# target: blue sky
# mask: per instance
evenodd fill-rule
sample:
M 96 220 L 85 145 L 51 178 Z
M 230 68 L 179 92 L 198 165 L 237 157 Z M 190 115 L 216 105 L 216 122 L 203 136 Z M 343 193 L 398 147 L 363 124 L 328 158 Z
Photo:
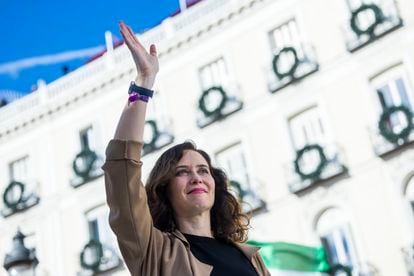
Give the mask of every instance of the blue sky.
M 121 37 L 118 30 L 118 21 L 122 19 L 137 32 L 142 32 L 158 24 L 164 19 L 179 9 L 179 0 L 118 0 L 114 1 L 100 0 L 70 0 L 66 1 L 52 0 L 0 0 L 0 96 L 6 89 L 26 93 L 30 92 L 32 85 L 36 83 L 38 79 L 43 79 L 48 83 L 62 76 L 62 68 L 65 64 L 71 69 L 81 66 L 94 53 L 102 49 L 105 43 L 105 31 L 110 30 L 119 40 Z

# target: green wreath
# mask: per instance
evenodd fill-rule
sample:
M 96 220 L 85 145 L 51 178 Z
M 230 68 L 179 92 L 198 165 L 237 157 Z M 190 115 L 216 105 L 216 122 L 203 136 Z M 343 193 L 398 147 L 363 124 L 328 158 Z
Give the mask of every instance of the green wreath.
M 102 244 L 98 241 L 92 239 L 85 245 L 80 255 L 80 259 L 81 265 L 83 268 L 88 269 L 95 271 L 97 271 L 101 262 L 103 255 L 103 248 Z M 95 259 L 91 262 L 87 262 L 85 259 L 85 254 L 87 250 L 92 250 L 96 252 Z
M 342 265 L 343 264 L 336 264 L 331 267 L 328 272 L 331 273 L 333 274 L 331 275 L 337 275 L 335 274 L 339 272 L 343 272 L 348 276 L 352 276 L 352 269 L 350 267 Z
M 223 109 L 226 105 L 228 98 L 223 88 L 218 86 L 216 86 L 208 89 L 203 92 L 201 97 L 199 100 L 199 108 L 203 113 L 206 117 L 216 116 L 219 117 L 222 115 L 222 111 Z M 211 110 L 208 110 L 206 106 L 206 99 L 210 94 L 211 93 L 219 93 L 221 97 L 221 101 L 217 107 Z
M 75 173 L 77 175 L 85 179 L 89 178 L 91 172 L 93 168 L 94 164 L 98 158 L 97 154 L 93 151 L 89 149 L 84 149 L 78 154 L 76 156 L 73 162 L 72 166 Z M 86 165 L 83 169 L 79 166 L 78 161 L 81 159 L 86 160 Z
M 156 121 L 152 120 L 148 120 L 145 124 L 150 126 L 152 130 L 152 137 L 150 142 L 144 144 L 144 149 L 147 150 L 151 150 L 156 148 L 155 144 L 156 142 L 159 138 L 160 137 L 160 133 L 158 129 Z
M 298 151 L 296 153 L 296 158 L 294 162 L 295 171 L 303 180 L 306 179 L 310 179 L 312 180 L 319 179 L 321 174 L 323 170 L 327 164 L 328 161 L 321 146 L 317 144 L 309 144 L 311 145 L 307 145 Z M 305 153 L 315 150 L 318 152 L 320 158 L 320 162 L 317 167 L 313 172 L 307 173 L 302 172 L 300 165 L 300 161 L 301 161 Z
M 298 68 L 299 62 L 295 48 L 291 47 L 286 47 L 281 49 L 277 55 L 275 55 L 272 61 L 273 70 L 276 75 L 279 79 L 282 79 L 289 76 L 292 79 L 294 79 L 294 74 Z M 294 62 L 289 70 L 285 72 L 280 72 L 279 68 L 278 67 L 278 63 L 281 56 L 290 52 L 294 55 Z
M 406 106 L 401 105 L 399 106 L 394 106 L 386 108 L 382 114 L 380 118 L 378 128 L 379 126 L 380 133 L 386 140 L 396 145 L 401 138 L 404 141 L 406 141 L 410 134 L 413 127 L 412 119 L 413 113 Z M 395 133 L 392 128 L 388 123 L 392 114 L 396 112 L 402 112 L 405 116 L 407 120 L 407 126 L 402 130 L 399 133 Z
M 372 36 L 377 26 L 383 23 L 385 19 L 381 9 L 376 5 L 374 4 L 364 4 L 359 7 L 359 8 L 352 12 L 351 18 L 350 22 L 351 28 L 355 33 L 358 37 L 364 34 L 369 34 L 367 35 Z M 357 23 L 357 20 L 360 13 L 368 10 L 372 10 L 372 13 L 373 11 L 375 17 L 375 21 L 369 26 L 365 29 L 361 29 Z
M 6 207 L 12 210 L 17 210 L 17 206 L 24 201 L 23 195 L 25 190 L 25 186 L 23 183 L 15 181 L 12 181 L 7 187 L 4 192 L 3 196 L 3 200 Z M 9 196 L 9 193 L 13 191 L 14 187 L 18 187 L 20 189 L 20 193 L 19 198 L 15 201 L 10 202 Z

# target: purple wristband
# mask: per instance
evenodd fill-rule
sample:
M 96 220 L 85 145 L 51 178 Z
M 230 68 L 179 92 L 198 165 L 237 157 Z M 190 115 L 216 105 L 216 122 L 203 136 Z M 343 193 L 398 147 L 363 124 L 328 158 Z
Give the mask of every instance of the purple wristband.
M 139 100 L 144 102 L 148 102 L 149 101 L 149 97 L 144 95 L 140 95 L 139 93 L 133 92 L 129 95 L 128 101 L 131 103 Z

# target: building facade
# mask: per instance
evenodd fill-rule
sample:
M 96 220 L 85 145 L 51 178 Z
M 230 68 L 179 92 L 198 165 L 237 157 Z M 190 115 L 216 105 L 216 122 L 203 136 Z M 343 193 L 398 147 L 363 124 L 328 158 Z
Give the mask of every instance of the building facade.
M 223 168 L 229 175 L 234 193 L 244 202 L 243 207 L 252 214 L 250 239 L 261 241 L 283 241 L 325 247 L 332 262 L 353 266 L 353 275 L 373 275 L 396 276 L 414 275 L 414 163 L 412 115 L 414 103 L 414 2 L 407 0 L 294 0 L 204 0 L 139 36 L 145 46 L 155 42 L 159 51 L 160 71 L 155 86 L 156 93 L 149 107 L 144 140 L 143 169 L 144 180 L 158 156 L 169 146 L 189 139 L 212 155 L 215 165 Z M 49 84 L 39 81 L 37 91 L 0 108 L 0 190 L 2 194 L 0 226 L 0 259 L 9 252 L 13 235 L 19 227 L 27 236 L 25 245 L 35 249 L 39 260 L 38 275 L 128 275 L 107 220 L 108 212 L 101 168 L 106 144 L 111 138 L 127 97 L 129 82 L 135 78 L 135 69 L 126 46 L 109 47 L 103 56 Z

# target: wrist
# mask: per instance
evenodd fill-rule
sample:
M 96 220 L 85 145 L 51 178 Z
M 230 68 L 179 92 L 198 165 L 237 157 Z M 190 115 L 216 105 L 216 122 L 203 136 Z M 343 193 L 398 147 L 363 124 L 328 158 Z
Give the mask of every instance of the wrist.
M 137 85 L 144 88 L 151 89 L 152 89 L 153 86 L 155 81 L 155 76 L 146 76 L 148 77 L 137 76 L 135 79 L 135 81 L 136 85 Z

